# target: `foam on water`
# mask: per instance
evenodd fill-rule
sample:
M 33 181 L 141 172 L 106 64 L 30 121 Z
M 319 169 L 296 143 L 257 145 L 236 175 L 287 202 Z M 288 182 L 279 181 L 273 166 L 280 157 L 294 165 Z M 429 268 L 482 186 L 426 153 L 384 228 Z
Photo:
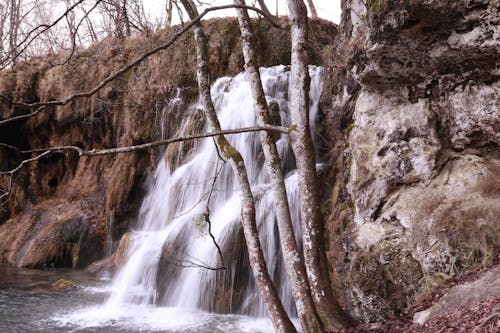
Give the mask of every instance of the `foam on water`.
M 161 331 L 165 332 L 218 332 L 265 333 L 274 331 L 270 320 L 263 318 L 254 318 L 236 315 L 221 315 L 177 307 L 160 307 L 140 305 L 131 305 L 127 307 L 115 308 L 104 308 L 100 306 L 78 310 L 70 313 L 56 315 L 53 319 L 61 326 L 78 331 L 87 328 L 96 328 L 113 327 L 118 330 L 133 332 Z

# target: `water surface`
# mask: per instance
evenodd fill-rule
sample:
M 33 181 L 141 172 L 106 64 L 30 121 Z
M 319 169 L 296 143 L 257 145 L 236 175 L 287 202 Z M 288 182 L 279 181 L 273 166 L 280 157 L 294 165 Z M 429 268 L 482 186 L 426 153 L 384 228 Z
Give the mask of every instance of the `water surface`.
M 139 332 L 190 333 L 198 332 L 215 333 L 237 332 L 262 333 L 273 332 L 268 319 L 242 316 L 213 314 L 189 309 L 134 305 L 113 308 L 103 305 L 111 292 L 111 284 L 109 279 L 98 279 L 82 271 L 62 270 L 34 270 L 14 268 L 0 263 L 0 332 L 22 333 L 41 332 L 108 332 L 112 333 Z M 79 285 L 76 289 L 68 291 L 55 290 L 50 286 L 56 281 L 61 278 L 73 281 Z

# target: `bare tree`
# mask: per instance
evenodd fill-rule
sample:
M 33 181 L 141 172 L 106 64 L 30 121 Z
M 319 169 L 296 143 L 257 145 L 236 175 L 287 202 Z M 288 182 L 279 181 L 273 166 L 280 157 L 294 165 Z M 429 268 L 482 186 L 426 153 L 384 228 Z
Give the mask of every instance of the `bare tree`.
M 308 33 L 307 10 L 303 0 L 288 0 L 288 4 L 291 21 L 291 42 L 292 46 L 290 84 L 289 89 L 290 103 L 289 108 L 291 115 L 293 129 L 290 133 L 292 148 L 295 154 L 299 178 L 300 198 L 300 206 L 304 244 L 304 259 L 311 289 L 316 308 L 327 331 L 335 331 L 341 329 L 346 323 L 346 317 L 334 296 L 329 279 L 324 248 L 323 223 L 320 206 L 320 193 L 318 176 L 316 169 L 315 154 L 310 130 L 309 117 L 309 89 L 310 79 L 308 71 L 308 58 L 307 53 Z
M 270 176 L 273 194 L 275 200 L 277 224 L 279 230 L 280 242 L 287 274 L 290 280 L 294 299 L 304 333 L 322 331 L 322 325 L 315 308 L 311 295 L 306 273 L 295 238 L 291 219 L 283 173 L 279 156 L 274 137 L 271 133 L 261 132 L 260 136 L 265 158 L 265 163 Z M 271 117 L 264 93 L 260 77 L 253 31 L 248 12 L 244 9 L 237 9 L 238 16 L 241 33 L 241 41 L 245 63 L 245 70 L 250 83 L 253 97 L 255 101 L 255 109 L 257 120 L 260 125 L 269 124 Z M 236 5 L 245 5 L 244 0 L 233 0 Z
M 306 0 L 307 2 L 308 8 L 309 6 L 309 10 L 311 13 L 311 17 L 314 18 L 318 18 L 318 15 L 315 6 L 313 2 L 313 0 Z
M 221 134 L 216 140 L 219 149 L 223 155 L 229 162 L 236 176 L 241 200 L 241 220 L 248 251 L 250 264 L 257 284 L 276 332 L 291 333 L 296 331 L 283 306 L 267 269 L 259 238 L 255 217 L 255 205 L 244 162 L 240 153 Z M 200 98 L 209 124 L 216 130 L 220 130 L 220 124 L 211 98 L 208 59 L 207 42 L 200 23 L 194 26 L 198 68 L 197 73 Z M 192 0 L 180 0 L 192 21 L 198 16 L 196 7 Z
M 103 17 L 106 26 L 109 33 L 113 33 L 117 38 L 122 39 L 131 35 L 131 27 L 129 18 L 127 12 L 127 0 L 106 0 L 101 3 L 100 7 L 100 11 Z
M 269 15 L 270 16 L 272 16 L 272 14 L 270 13 L 264 0 L 258 0 L 259 5 L 263 11 Z
M 20 22 L 21 0 L 10 0 L 9 31 L 9 53 L 12 58 L 16 58 L 17 49 L 18 37 L 20 26 Z
M 171 26 L 172 22 L 173 12 L 173 0 L 167 0 L 165 10 L 166 8 L 166 18 L 165 25 L 167 28 Z

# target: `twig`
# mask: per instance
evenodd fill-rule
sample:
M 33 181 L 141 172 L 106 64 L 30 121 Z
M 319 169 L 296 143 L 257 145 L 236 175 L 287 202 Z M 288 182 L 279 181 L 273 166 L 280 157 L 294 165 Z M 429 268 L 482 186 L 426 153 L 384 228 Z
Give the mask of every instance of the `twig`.
M 472 332 L 473 333 L 478 333 L 480 328 L 490 321 L 497 318 L 498 317 L 500 317 L 500 307 L 497 307 L 493 309 L 491 314 L 487 317 L 482 320 L 480 324 L 476 326 Z
M 0 147 L 4 147 L 15 151 L 16 153 L 21 154 L 23 153 L 23 151 L 16 147 L 8 144 L 2 143 L 0 143 Z
M 208 225 L 208 233 L 217 249 L 221 262 L 223 268 L 225 269 L 225 267 L 223 255 L 221 249 L 216 240 L 215 237 L 212 232 L 211 228 L 212 226 L 210 218 L 210 212 L 209 208 L 210 202 L 217 179 L 223 169 L 222 166 L 218 169 L 218 159 L 217 161 L 216 171 L 214 177 L 208 197 L 205 211 L 203 215 L 205 221 Z M 225 160 L 222 161 L 225 163 Z
M 16 167 L 14 169 L 7 171 L 0 171 L 0 176 L 8 175 L 9 177 L 7 188 L 6 190 L 2 189 L 4 193 L 0 196 L 0 200 L 4 200 L 5 201 L 1 203 L 3 210 L 3 207 L 8 200 L 9 197 L 12 191 L 13 180 L 14 174 L 18 171 L 26 164 L 36 161 L 45 156 L 49 155 L 52 151 L 46 151 L 32 158 L 24 160 Z M 3 198 L 8 198 L 6 199 Z
M 85 150 L 77 146 L 62 146 L 45 148 L 28 150 L 23 150 L 5 143 L 0 143 L 0 146 L 11 149 L 20 154 L 41 153 L 36 156 L 28 159 L 23 160 L 20 164 L 13 169 L 6 171 L 0 171 L 0 176 L 9 175 L 9 183 L 8 188 L 0 197 L 2 199 L 10 195 L 12 187 L 12 180 L 15 173 L 21 169 L 24 165 L 38 160 L 43 157 L 48 155 L 53 152 L 62 151 L 71 151 L 76 153 L 80 156 L 86 156 L 91 157 L 134 152 L 162 146 L 167 146 L 172 143 L 197 139 L 217 136 L 221 135 L 236 134 L 247 132 L 253 132 L 265 130 L 268 131 L 275 131 L 283 133 L 287 133 L 290 131 L 286 128 L 281 126 L 265 125 L 261 126 L 234 129 L 217 131 L 194 135 L 177 137 L 163 140 L 156 141 L 138 145 L 98 150 L 97 149 Z
M 215 138 L 212 138 L 217 154 L 219 159 L 223 161 L 225 164 L 226 162 L 226 160 L 222 157 L 218 146 L 215 140 Z
M 267 131 L 271 131 L 285 133 L 289 133 L 289 129 L 283 126 L 265 125 L 260 126 L 247 127 L 236 129 L 231 129 L 192 135 L 178 137 L 155 141 L 143 144 L 105 149 L 100 149 L 84 150 L 77 146 L 61 146 L 28 150 L 21 150 L 15 147 L 5 144 L 0 145 L 13 149 L 22 154 L 42 152 L 65 151 L 74 151 L 80 156 L 98 156 L 118 154 L 150 149 L 155 147 L 166 146 L 173 143 L 211 137 L 222 135 L 237 134 L 248 132 Z
M 1 60 L 0 61 L 1 66 L 0 69 L 5 69 L 8 65 L 16 60 L 28 47 L 38 36 L 44 33 L 56 25 L 64 18 L 75 8 L 86 0 L 80 0 L 73 4 L 72 6 L 68 7 L 66 11 L 50 24 L 41 24 L 37 26 L 27 33 L 25 37 L 19 44 L 15 46 L 14 52 L 16 52 L 12 55 L 12 59 L 9 60 L 8 57 Z M 40 29 L 41 28 L 43 29 L 34 35 L 34 36 L 30 38 L 31 34 L 35 32 Z M 18 49 L 24 44 L 25 44 L 23 48 L 18 52 Z
M 25 119 L 30 118 L 36 115 L 46 108 L 44 107 L 46 106 L 41 106 L 35 111 L 31 113 L 17 116 L 5 119 L 6 120 L 0 120 L 0 126 L 2 126 L 4 124 L 16 121 Z M 0 99 L 1 98 L 8 101 L 10 103 L 15 104 L 8 100 L 9 99 L 2 95 L 0 95 Z
M 214 271 L 223 270 L 225 270 L 225 267 L 213 267 L 204 262 L 197 258 L 186 253 L 183 254 L 195 261 L 189 260 L 179 260 L 172 258 L 166 260 L 166 262 L 170 263 L 182 268 L 201 268 Z
M 76 38 L 78 30 L 82 24 L 84 20 L 88 19 L 88 15 L 104 0 L 97 0 L 93 6 L 91 7 L 89 11 L 85 11 L 83 16 L 75 28 L 75 30 L 71 36 L 72 44 L 70 53 L 62 62 L 53 64 L 49 62 L 51 66 L 55 67 L 56 66 L 60 66 L 64 65 L 70 61 L 74 54 L 76 49 Z

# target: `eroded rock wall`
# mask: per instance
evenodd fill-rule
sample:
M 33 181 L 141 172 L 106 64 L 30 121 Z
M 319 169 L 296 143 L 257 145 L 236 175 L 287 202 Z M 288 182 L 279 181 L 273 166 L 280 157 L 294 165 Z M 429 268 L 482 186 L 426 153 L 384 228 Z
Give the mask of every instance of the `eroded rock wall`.
M 12 195 L 6 204 L 7 210 L 0 210 L 0 259 L 23 267 L 83 267 L 100 258 L 115 247 L 123 233 L 133 224 L 143 196 L 148 175 L 153 171 L 161 155 L 161 150 L 150 150 L 123 155 L 79 158 L 72 152 L 55 153 L 23 168 L 16 174 Z M 170 48 L 151 57 L 109 84 L 91 98 L 81 98 L 62 107 L 49 109 L 26 121 L 14 122 L 0 127 L 0 142 L 12 145 L 24 150 L 69 145 L 74 145 L 86 149 L 97 149 L 145 143 L 163 138 L 199 133 L 204 127 L 204 121 L 197 110 L 184 111 L 197 97 L 196 70 L 196 57 L 192 33 L 186 33 Z M 164 31 L 149 37 L 140 37 L 122 41 L 107 39 L 85 50 L 80 50 L 64 65 L 66 54 L 62 54 L 59 58 L 25 63 L 0 73 L 0 93 L 15 101 L 31 102 L 61 100 L 74 93 L 90 90 L 106 77 L 144 52 L 169 39 L 172 32 Z M 213 79 L 225 75 L 234 75 L 243 70 L 243 59 L 239 41 L 239 27 L 236 19 L 216 19 L 205 22 L 206 33 L 210 36 L 210 66 Z M 289 63 L 289 30 L 273 29 L 266 21 L 255 21 L 261 65 L 266 66 Z M 330 44 L 336 33 L 336 26 L 326 21 L 311 25 L 312 36 L 317 41 L 311 49 L 311 56 L 317 64 L 320 60 L 320 45 Z M 22 156 L 5 147 L 0 147 L 0 170 L 9 170 L 30 154 Z M 169 146 L 167 157 L 174 164 L 187 156 L 192 143 L 181 143 Z M 0 99 L 0 119 L 28 113 L 28 109 L 12 106 L 6 99 Z M 188 118 L 188 126 L 180 126 Z M 283 19 L 283 26 L 290 24 Z
M 331 155 L 336 161 L 332 174 L 333 193 L 330 198 L 333 207 L 327 227 L 333 238 L 331 242 L 332 276 L 339 295 L 352 316 L 361 321 L 375 321 L 400 312 L 434 280 L 459 272 L 465 272 L 475 264 L 487 264 L 496 259 L 500 248 L 500 118 L 500 2 L 488 0 L 463 0 L 367 1 L 353 0 L 343 2 L 343 18 L 337 47 L 348 52 L 335 54 L 332 64 L 332 107 L 328 113 L 334 147 Z

